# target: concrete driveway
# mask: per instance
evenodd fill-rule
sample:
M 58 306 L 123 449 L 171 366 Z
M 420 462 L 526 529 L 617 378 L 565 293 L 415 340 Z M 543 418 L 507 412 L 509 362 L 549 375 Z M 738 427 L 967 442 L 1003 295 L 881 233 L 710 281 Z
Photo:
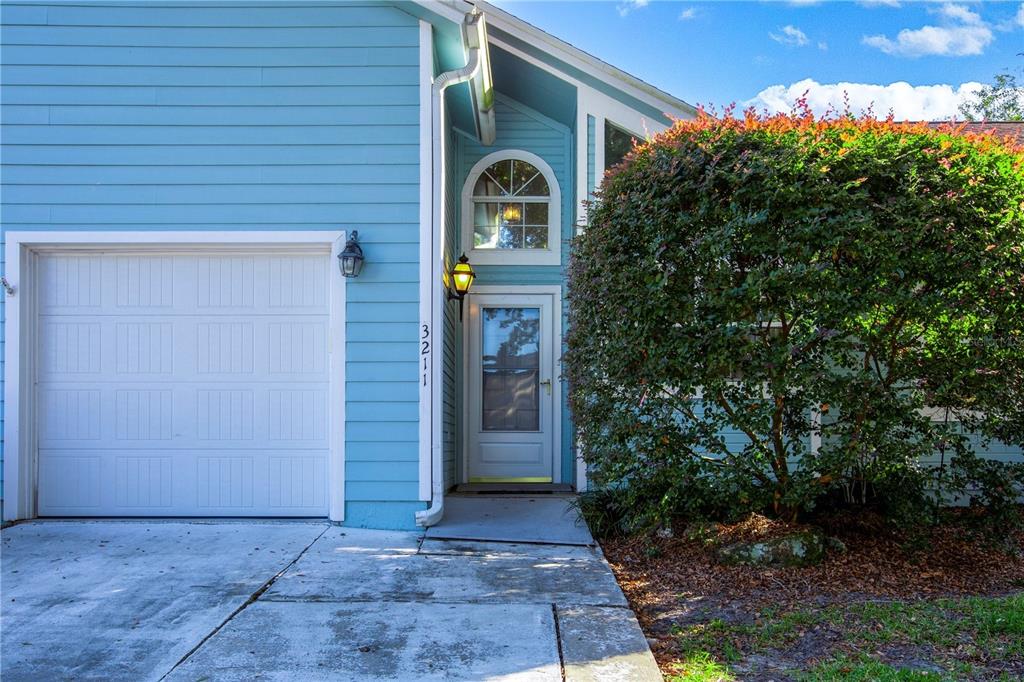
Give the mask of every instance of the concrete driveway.
M 431 680 L 661 680 L 652 655 L 600 551 L 594 548 L 424 539 L 421 534 L 357 530 L 310 522 L 226 522 L 38 521 L 2 530 L 2 586 L 0 669 L 5 682 L 20 680 Z

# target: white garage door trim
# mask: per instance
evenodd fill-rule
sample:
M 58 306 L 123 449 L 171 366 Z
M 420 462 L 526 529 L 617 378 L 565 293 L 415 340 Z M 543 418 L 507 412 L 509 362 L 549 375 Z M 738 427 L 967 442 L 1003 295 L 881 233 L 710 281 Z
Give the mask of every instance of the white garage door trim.
M 4 372 L 3 517 L 5 521 L 36 517 L 37 504 L 37 464 L 34 422 L 36 349 L 36 324 L 37 306 L 32 286 L 22 289 L 21 283 L 35 282 L 35 255 L 41 251 L 76 251 L 124 249 L 165 253 L 208 252 L 272 246 L 278 248 L 321 246 L 331 254 L 329 318 L 329 419 L 328 510 L 330 521 L 344 521 L 344 477 L 345 279 L 332 268 L 345 243 L 345 231 L 328 231 L 254 231 L 226 232 L 170 231 L 69 232 L 61 231 L 12 231 L 5 234 L 5 276 L 15 293 L 6 296 Z

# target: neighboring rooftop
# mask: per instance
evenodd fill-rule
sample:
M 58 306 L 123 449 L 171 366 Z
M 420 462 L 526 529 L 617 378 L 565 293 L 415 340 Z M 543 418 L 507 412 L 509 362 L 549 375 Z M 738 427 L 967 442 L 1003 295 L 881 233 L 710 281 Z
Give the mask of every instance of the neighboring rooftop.
M 993 133 L 999 136 L 1014 138 L 1019 143 L 1024 144 L 1024 121 L 987 121 L 985 122 L 968 122 L 954 123 L 952 125 L 963 126 L 964 131 L 975 133 Z M 930 122 L 929 125 L 933 127 L 949 124 L 951 122 Z

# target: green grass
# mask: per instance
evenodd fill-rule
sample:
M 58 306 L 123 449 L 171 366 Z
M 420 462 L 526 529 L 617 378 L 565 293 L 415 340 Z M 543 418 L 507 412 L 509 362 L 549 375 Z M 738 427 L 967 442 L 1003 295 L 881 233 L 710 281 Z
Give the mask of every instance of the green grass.
M 730 624 L 716 619 L 701 624 L 678 627 L 673 632 L 682 661 L 678 674 L 668 679 L 693 681 L 730 680 L 728 665 L 737 663 L 749 655 L 771 651 L 785 651 L 812 630 L 824 630 L 841 635 L 828 650 L 813 652 L 815 659 L 823 662 L 813 669 L 790 671 L 804 680 L 871 681 L 886 682 L 955 680 L 973 677 L 978 673 L 987 678 L 998 677 L 998 673 L 975 667 L 1024 658 L 1024 593 L 1007 597 L 924 600 L 903 602 L 869 602 L 784 612 L 763 611 L 752 624 Z M 942 674 L 900 669 L 859 653 L 884 651 L 888 647 L 920 647 L 920 657 L 948 673 Z
M 666 676 L 667 682 L 733 682 L 737 679 L 725 666 L 717 662 L 708 652 L 696 652 L 674 667 L 676 672 Z
M 951 678 L 931 672 L 915 671 L 904 668 L 898 668 L 870 659 L 854 661 L 841 657 L 817 666 L 796 678 L 804 682 L 948 682 Z

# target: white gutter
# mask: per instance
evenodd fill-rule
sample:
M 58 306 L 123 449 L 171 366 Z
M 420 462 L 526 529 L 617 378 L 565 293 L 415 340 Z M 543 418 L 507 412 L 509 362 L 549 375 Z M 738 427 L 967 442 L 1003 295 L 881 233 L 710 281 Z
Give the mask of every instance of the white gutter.
M 444 186 L 443 101 L 444 91 L 450 86 L 469 81 L 478 74 L 485 59 L 478 43 L 468 48 L 467 63 L 464 67 L 438 75 L 431 86 L 431 115 L 432 217 L 431 224 L 432 258 L 430 291 L 431 329 L 435 330 L 427 360 L 430 364 L 429 380 L 431 397 L 430 410 L 431 503 L 429 508 L 415 513 L 416 525 L 427 527 L 437 524 L 443 516 L 444 504 L 443 417 L 443 385 L 441 373 L 442 363 L 436 360 L 438 350 L 443 351 L 443 311 L 445 299 L 442 283 L 445 250 L 444 231 Z M 476 29 L 482 26 L 483 14 L 472 12 L 464 16 L 464 29 Z

